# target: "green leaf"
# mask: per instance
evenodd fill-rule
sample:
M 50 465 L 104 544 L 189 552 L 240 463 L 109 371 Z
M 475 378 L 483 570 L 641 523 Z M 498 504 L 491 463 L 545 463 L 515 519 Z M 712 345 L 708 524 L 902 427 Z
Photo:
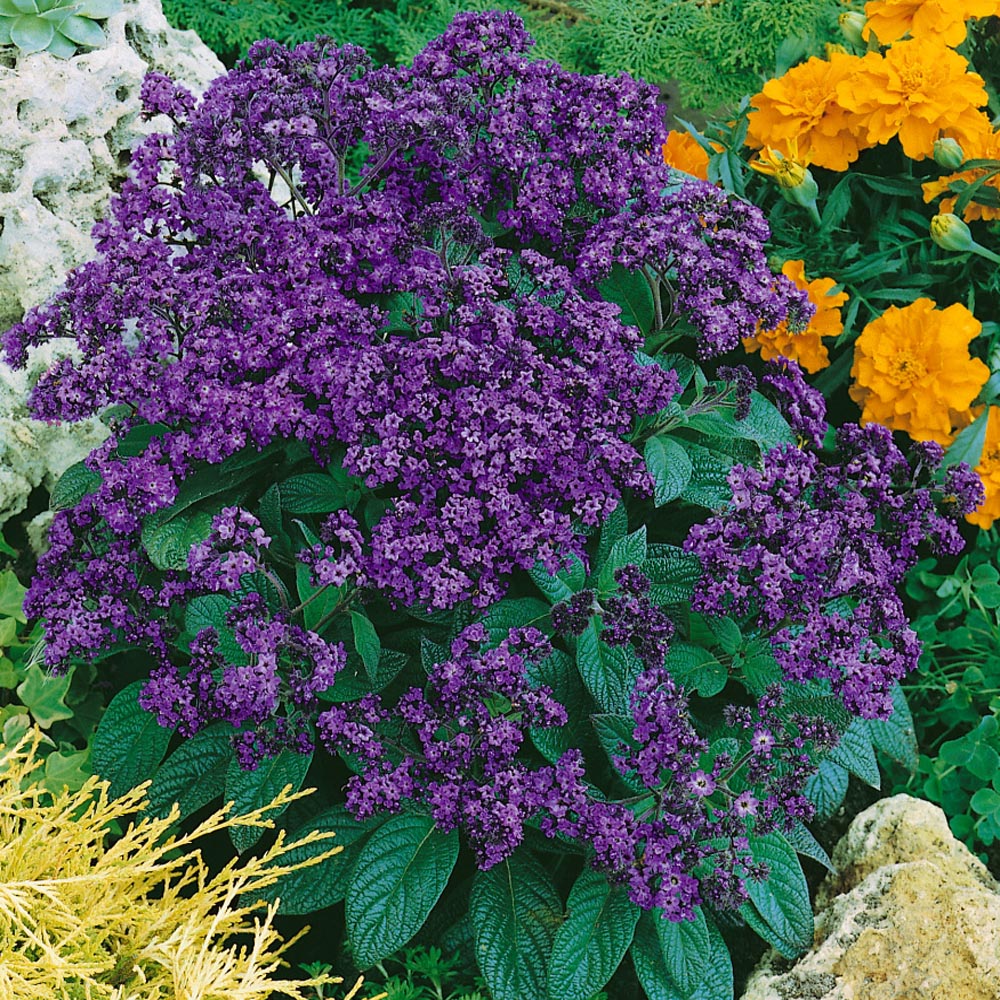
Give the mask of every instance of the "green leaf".
M 382 650 L 380 639 L 374 626 L 368 617 L 356 611 L 351 611 L 351 620 L 355 649 L 361 657 L 368 675 L 373 678 L 377 671 Z
M 733 967 L 728 948 L 713 921 L 705 920 L 709 951 L 702 973 L 689 992 L 680 991 L 669 972 L 662 945 L 658 936 L 658 926 L 669 922 L 658 918 L 658 911 L 653 910 L 641 917 L 630 952 L 637 976 L 649 1000 L 732 1000 L 734 989 Z
M 641 271 L 631 272 L 619 264 L 613 264 L 610 276 L 598 284 L 598 290 L 603 300 L 618 304 L 621 308 L 620 320 L 623 324 L 637 327 L 644 336 L 648 336 L 652 331 L 655 312 L 652 292 L 648 282 Z
M 20 583 L 13 570 L 5 570 L 0 575 L 0 616 L 12 619 L 23 624 L 28 623 L 23 611 L 23 603 L 26 590 Z
M 459 841 L 457 829 L 443 834 L 429 816 L 404 814 L 392 817 L 373 833 L 358 857 L 352 871 L 346 895 L 346 922 L 355 964 L 362 971 L 407 944 L 422 926 L 444 890 L 458 857 Z
M 182 743 L 156 771 L 147 795 L 148 801 L 146 812 L 152 816 L 165 817 L 174 803 L 179 806 L 181 820 L 222 794 L 228 769 L 235 756 L 230 741 L 235 730 L 229 723 L 220 722 L 210 725 Z
M 578 637 L 576 645 L 576 662 L 579 673 L 591 694 L 604 712 L 623 714 L 629 711 L 629 699 L 637 678 L 642 671 L 642 663 L 629 647 L 610 647 L 599 639 L 595 621 L 591 620 L 587 629 Z
M 735 422 L 736 433 L 757 443 L 763 453 L 783 443 L 795 444 L 795 437 L 787 422 L 775 405 L 754 390 L 751 394 L 751 405 L 746 418 Z
M 78 14 L 84 17 L 102 19 L 110 16 L 122 10 L 122 6 L 119 0 L 81 0 L 75 4 Z
M 66 789 L 77 792 L 91 775 L 89 750 L 62 749 L 49 754 L 45 759 L 45 776 L 41 784 L 56 796 Z M 65 748 L 70 744 L 61 744 Z
M 785 957 L 796 957 L 812 945 L 814 930 L 814 924 L 807 883 L 795 851 L 782 835 L 776 832 L 760 836 L 750 836 L 750 851 L 755 861 L 766 863 L 771 871 L 768 878 L 760 882 L 747 879 L 746 888 L 751 900 L 770 932 L 766 937 Z M 741 913 L 747 909 L 748 904 L 744 904 Z
M 696 690 L 702 697 L 712 697 L 724 688 L 728 679 L 728 672 L 725 666 L 707 650 L 702 647 L 683 642 L 674 642 L 670 645 L 663 667 L 674 679 L 680 685 L 689 691 Z
M 282 510 L 296 515 L 321 513 L 325 514 L 348 507 L 348 491 L 346 485 L 338 482 L 328 475 L 316 473 L 308 473 L 287 479 L 278 485 Z
M 693 993 L 703 978 L 712 955 L 712 943 L 704 913 L 700 907 L 694 907 L 694 916 L 692 920 L 677 922 L 661 918 L 655 920 L 661 951 L 668 975 L 681 994 L 686 995 Z
M 103 31 L 93 20 L 75 15 L 70 15 L 59 22 L 57 31 L 63 36 L 73 42 L 97 49 L 105 44 L 106 38 Z
M 549 968 L 548 993 L 550 1000 L 587 1000 L 606 985 L 618 967 L 632 941 L 641 910 L 629 900 L 626 890 L 620 886 L 612 888 L 603 874 L 586 867 L 578 877 L 569 894 L 566 919 L 556 932 Z
M 733 461 L 718 452 L 686 440 L 682 442 L 692 464 L 692 475 L 691 479 L 681 494 L 681 498 L 691 503 L 713 510 L 722 509 L 731 500 L 731 491 L 727 478 Z
M 625 536 L 628 532 L 627 512 L 623 501 L 619 501 L 617 505 L 604 522 L 601 528 L 597 552 L 594 565 L 600 568 L 607 560 L 614 543 Z
M 554 575 L 550 574 L 541 562 L 536 563 L 529 571 L 529 575 L 537 587 L 552 604 L 567 600 L 584 587 L 586 580 L 586 571 L 582 561 L 572 552 L 569 556 L 570 564 L 566 569 L 560 570 Z
M 24 53 L 44 51 L 52 41 L 55 34 L 54 25 L 34 15 L 23 15 L 13 20 L 10 33 L 12 42 Z
M 212 529 L 212 515 L 206 511 L 197 511 L 187 516 L 179 517 L 158 525 L 148 520 L 144 523 L 141 535 L 142 544 L 150 560 L 156 568 L 163 570 L 186 570 L 188 566 L 188 554 L 192 546 L 208 538 Z
M 829 754 L 829 759 L 855 775 L 875 789 L 880 789 L 880 774 L 866 720 L 856 718 L 842 735 L 837 745 Z
M 215 629 L 217 636 L 217 650 L 227 661 L 236 665 L 245 665 L 248 661 L 248 656 L 236 640 L 234 632 L 226 623 L 226 615 L 235 603 L 231 597 L 221 594 L 208 594 L 193 598 L 185 608 L 184 619 L 184 630 L 193 638 L 200 631 L 207 628 Z
M 90 469 L 82 461 L 68 467 L 57 482 L 50 495 L 50 509 L 55 511 L 72 508 L 85 496 L 96 491 L 101 485 L 101 476 Z
M 505 598 L 490 607 L 482 621 L 490 636 L 491 642 L 495 644 L 507 638 L 510 629 L 532 625 L 543 629 L 549 616 L 550 605 L 535 597 L 523 598 Z M 447 649 L 444 657 L 447 659 Z
M 700 560 L 695 554 L 686 552 L 679 547 L 665 544 L 650 544 L 648 548 L 647 558 L 641 565 L 641 569 L 651 580 L 650 597 L 655 604 L 663 604 L 690 600 L 701 577 L 702 569 Z
M 677 440 L 662 435 L 646 440 L 644 455 L 645 463 L 654 484 L 654 502 L 657 508 L 679 497 L 690 480 L 692 472 L 692 464 L 685 449 Z
M 17 694 L 21 701 L 30 711 L 35 721 L 43 729 L 48 729 L 57 721 L 71 718 L 74 713 L 64 702 L 72 681 L 73 667 L 63 675 L 49 675 L 37 662 L 31 664 L 27 669 L 23 680 L 17 688 Z
M 345 895 L 352 867 L 372 830 L 372 823 L 357 821 L 344 806 L 338 805 L 329 808 L 315 816 L 288 836 L 289 843 L 300 840 L 313 831 L 333 831 L 337 836 L 331 841 L 321 841 L 293 849 L 274 861 L 274 865 L 296 864 L 318 855 L 335 846 L 343 846 L 343 850 L 315 865 L 287 874 L 273 885 L 258 892 L 257 897 L 271 903 L 280 896 L 279 912 L 283 915 L 300 915 L 318 911 L 341 901 Z
M 615 762 L 615 758 L 626 756 L 635 743 L 633 736 L 635 721 L 631 715 L 609 714 L 604 713 L 591 715 L 591 721 L 599 741 L 617 773 L 621 774 L 622 780 L 635 792 L 647 791 L 645 787 L 633 771 L 622 770 Z
M 825 819 L 832 815 L 839 807 L 846 795 L 849 779 L 847 770 L 828 759 L 820 762 L 817 772 L 808 779 L 803 788 L 803 794 L 816 805 L 818 819 Z
M 313 587 L 310 568 L 302 562 L 297 562 L 295 567 L 297 596 L 304 605 L 302 609 L 303 623 L 307 630 L 313 630 L 346 596 L 348 585 L 336 586 L 329 584 Z
M 990 410 L 988 406 L 971 424 L 959 432 L 955 439 L 945 452 L 944 463 L 945 468 L 965 461 L 973 470 L 980 463 L 986 436 L 987 420 Z
M 635 531 L 615 541 L 612 545 L 606 561 L 600 567 L 598 584 L 601 590 L 606 592 L 617 588 L 614 578 L 614 571 L 628 564 L 640 565 L 645 561 L 647 553 L 646 532 L 646 526 L 642 525 Z
M 141 708 L 138 703 L 139 693 L 147 682 L 141 679 L 127 686 L 111 700 L 94 734 L 92 745 L 91 765 L 97 776 L 110 782 L 109 795 L 113 799 L 122 795 L 152 776 L 166 752 L 173 731 L 159 726 L 154 715 Z
M 234 802 L 233 815 L 243 814 L 268 805 L 284 787 L 290 785 L 292 792 L 300 791 L 312 759 L 312 753 L 304 754 L 283 748 L 275 757 L 264 759 L 254 771 L 243 770 L 235 757 L 230 761 L 225 778 L 224 798 Z M 263 828 L 238 825 L 230 828 L 230 838 L 237 851 L 242 853 L 254 845 L 263 834 Z M 269 815 L 273 818 L 283 813 L 287 806 L 272 811 Z
M 550 874 L 532 855 L 522 850 L 486 871 L 476 872 L 470 900 L 470 915 L 474 931 L 476 960 L 494 1000 L 523 1000 L 544 996 L 548 973 L 548 965 L 556 931 L 562 921 L 562 904 Z

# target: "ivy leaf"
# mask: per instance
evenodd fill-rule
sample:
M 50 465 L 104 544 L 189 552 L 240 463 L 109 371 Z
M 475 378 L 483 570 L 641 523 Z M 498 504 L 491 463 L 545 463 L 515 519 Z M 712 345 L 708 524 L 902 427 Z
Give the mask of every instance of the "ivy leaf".
M 779 832 L 749 837 L 750 851 L 754 860 L 768 864 L 770 875 L 760 883 L 747 879 L 746 887 L 751 901 L 764 925 L 764 937 L 788 958 L 796 957 L 812 945 L 814 930 L 814 923 L 807 883 L 795 850 Z M 749 921 L 753 918 L 748 916 L 749 904 L 745 903 L 740 911 Z
M 5 570 L 0 576 L 0 617 L 7 617 L 23 624 L 28 623 L 23 611 L 23 603 L 26 589 L 21 585 L 13 570 Z
M 139 680 L 127 686 L 111 700 L 94 734 L 92 745 L 91 763 L 94 771 L 100 778 L 110 782 L 109 797 L 120 797 L 152 776 L 165 755 L 172 731 L 159 726 L 154 715 L 139 707 L 138 696 L 147 681 Z
M 366 969 L 405 945 L 423 925 L 444 889 L 458 858 L 459 842 L 457 829 L 446 833 L 438 830 L 432 818 L 412 813 L 389 818 L 368 840 L 353 867 L 346 895 L 346 920 L 354 961 L 359 969 Z
M 661 435 L 647 439 L 644 450 L 644 459 L 654 485 L 654 503 L 657 508 L 679 497 L 690 480 L 692 473 L 692 463 L 683 446 L 677 441 L 669 437 Z
M 618 967 L 632 941 L 641 910 L 629 900 L 624 887 L 611 887 L 604 874 L 586 867 L 574 883 L 569 895 L 566 919 L 556 931 L 549 969 L 548 992 L 550 1000 L 587 1000 L 606 985 Z
M 179 806 L 181 820 L 223 793 L 227 771 L 235 755 L 230 741 L 235 729 L 228 723 L 221 722 L 210 725 L 182 743 L 159 768 L 154 776 L 147 795 L 148 802 L 147 811 L 150 815 L 165 817 L 174 803 Z
M 562 904 L 550 874 L 531 854 L 521 851 L 486 871 L 476 872 L 470 902 L 470 915 L 474 931 L 476 960 L 495 1000 L 521 1000 L 544 996 L 548 973 L 548 964 L 556 931 L 562 920 Z
M 269 804 L 284 787 L 290 785 L 293 793 L 302 788 L 313 754 L 303 754 L 283 748 L 275 757 L 263 760 L 254 771 L 243 770 L 235 756 L 230 762 L 226 773 L 224 795 L 226 799 L 234 801 L 233 814 L 237 815 L 258 809 Z M 242 853 L 254 845 L 264 833 L 261 827 L 238 825 L 230 828 L 230 838 L 237 851 Z M 273 810 L 269 815 L 273 818 L 283 813 L 287 806 Z
M 27 669 L 23 680 L 17 688 L 17 693 L 21 701 L 30 711 L 35 721 L 43 729 L 48 729 L 57 721 L 68 719 L 74 715 L 73 710 L 65 704 L 64 699 L 69 692 L 73 674 L 73 667 L 63 675 L 50 675 L 37 663 L 32 663 Z

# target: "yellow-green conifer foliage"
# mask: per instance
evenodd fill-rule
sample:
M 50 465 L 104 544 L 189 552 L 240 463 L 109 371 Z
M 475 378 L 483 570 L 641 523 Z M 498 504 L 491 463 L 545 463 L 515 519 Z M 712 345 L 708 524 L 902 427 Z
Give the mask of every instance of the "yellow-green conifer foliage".
M 287 787 L 270 805 L 242 816 L 229 816 L 230 804 L 204 821 L 190 834 L 170 834 L 177 815 L 124 822 L 144 806 L 144 785 L 117 799 L 108 799 L 108 784 L 92 777 L 77 791 L 62 790 L 57 796 L 36 783 L 44 763 L 37 755 L 41 734 L 36 728 L 12 747 L 0 748 L 0 1000 L 267 1000 L 272 997 L 313 1000 L 324 984 L 341 982 L 327 975 L 293 981 L 273 978 L 294 938 L 284 942 L 272 925 L 276 904 L 257 903 L 255 894 L 289 872 L 316 863 L 343 849 L 338 846 L 298 864 L 284 864 L 280 858 L 296 847 L 335 835 L 316 831 L 290 845 L 280 836 L 263 855 L 233 861 L 212 877 L 194 843 L 207 834 L 235 825 L 272 826 L 265 814 L 307 793 L 291 794 Z M 109 836 L 112 823 L 125 828 L 121 836 Z M 344 1000 L 358 996 L 360 980 Z

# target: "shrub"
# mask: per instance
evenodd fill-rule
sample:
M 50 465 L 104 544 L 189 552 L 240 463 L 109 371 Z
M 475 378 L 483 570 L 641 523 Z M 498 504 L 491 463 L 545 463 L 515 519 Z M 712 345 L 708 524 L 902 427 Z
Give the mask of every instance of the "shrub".
M 962 545 L 954 522 L 982 499 L 967 467 L 943 473 L 933 444 L 903 456 L 884 428 L 846 429 L 828 444 L 823 403 L 791 361 L 775 357 L 759 379 L 719 358 L 760 329 L 804 330 L 813 314 L 807 291 L 770 272 L 762 250 L 769 233 L 757 209 L 663 164 L 664 125 L 654 89 L 626 78 L 581 78 L 527 55 L 530 39 L 513 16 L 462 14 L 406 68 L 372 70 L 360 50 L 319 41 L 289 50 L 265 41 L 198 102 L 158 75 L 145 82 L 147 110 L 173 116 L 175 132 L 145 141 L 110 218 L 97 228 L 100 257 L 75 272 L 64 291 L 5 337 L 12 360 L 48 336 L 73 335 L 82 355 L 42 376 L 32 397 L 36 414 L 69 419 L 104 410 L 115 435 L 59 485 L 72 506 L 59 513 L 25 607 L 45 619 L 46 661 L 57 670 L 100 653 L 120 687 L 94 739 L 93 765 L 121 791 L 151 775 L 150 810 L 188 815 L 221 794 L 248 809 L 320 772 L 322 807 L 287 821 L 301 832 L 337 828 L 346 851 L 317 865 L 314 881 L 282 880 L 284 909 L 300 913 L 342 901 L 352 955 L 367 968 L 422 933 L 439 946 L 464 933 L 494 997 L 586 1000 L 618 975 L 616 990 L 732 993 L 731 965 L 717 922 L 741 919 L 789 955 L 812 943 L 812 915 L 797 850 L 828 861 L 805 825 L 816 805 L 803 791 L 826 759 L 876 783 L 875 745 L 906 759 L 913 749 L 895 721 L 896 682 L 920 653 L 895 591 L 924 541 L 949 554 Z M 258 832 L 234 827 L 234 847 L 249 850 Z
M 272 924 L 275 907 L 253 902 L 257 893 L 280 877 L 338 852 L 325 846 L 332 834 L 316 833 L 307 842 L 325 842 L 321 856 L 291 864 L 281 861 L 288 852 L 305 844 L 285 844 L 281 836 L 267 852 L 211 876 L 193 844 L 209 833 L 241 824 L 259 828 L 272 824 L 265 814 L 297 798 L 285 789 L 269 805 L 242 816 L 227 816 L 228 808 L 213 814 L 189 834 L 167 836 L 177 813 L 163 819 L 143 818 L 112 841 L 110 827 L 144 807 L 143 788 L 136 788 L 121 798 L 110 799 L 107 784 L 92 776 L 79 790 L 50 794 L 35 783 L 42 763 L 37 754 L 41 733 L 36 729 L 12 746 L 0 747 L 0 946 L 3 950 L 0 995 L 11 1000 L 141 997 L 145 1000 L 183 995 L 194 1000 L 266 1000 L 276 994 L 306 1000 L 312 987 L 335 981 L 328 976 L 295 981 L 273 977 L 290 942 L 282 942 Z M 251 935 L 251 947 L 239 942 L 238 935 Z M 263 909 L 266 915 L 250 920 L 250 915 Z

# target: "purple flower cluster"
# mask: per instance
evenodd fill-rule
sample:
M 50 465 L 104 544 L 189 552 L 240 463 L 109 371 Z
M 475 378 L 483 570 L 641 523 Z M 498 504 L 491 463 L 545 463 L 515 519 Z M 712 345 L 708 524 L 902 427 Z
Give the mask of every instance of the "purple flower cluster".
M 364 770 L 347 784 L 347 805 L 361 819 L 380 811 L 397 812 L 405 799 L 418 799 L 427 805 L 439 828 L 447 831 L 462 825 L 482 867 L 487 868 L 509 856 L 523 838 L 523 826 L 541 805 L 535 789 L 540 776 L 517 760 L 529 728 L 564 725 L 567 714 L 548 688 L 532 688 L 527 679 L 527 665 L 550 656 L 551 648 L 543 634 L 532 628 L 513 630 L 495 649 L 481 650 L 489 635 L 481 624 L 468 626 L 452 644 L 450 658 L 431 667 L 426 691 L 411 687 L 390 712 L 376 694 L 348 704 L 334 706 L 320 714 L 317 724 L 318 735 L 328 750 L 356 755 Z M 413 745 L 393 744 L 381 732 L 391 719 L 407 726 Z
M 928 539 L 939 552 L 956 553 L 964 545 L 954 520 L 972 508 L 983 487 L 965 465 L 949 470 L 942 488 L 929 480 L 941 458 L 940 449 L 919 448 L 912 468 L 884 426 L 846 426 L 837 431 L 838 462 L 826 464 L 813 452 L 785 445 L 768 452 L 760 469 L 736 465 L 729 476 L 733 497 L 728 509 L 691 529 L 683 547 L 701 558 L 703 572 L 692 606 L 705 613 L 747 618 L 768 638 L 786 678 L 797 682 L 825 678 L 849 710 L 868 718 L 885 717 L 891 712 L 890 690 L 894 682 L 915 667 L 921 651 L 897 593 L 897 584 L 917 560 L 918 546 Z
M 793 431 L 806 446 L 819 449 L 822 445 L 827 428 L 825 400 L 821 393 L 806 382 L 801 367 L 794 361 L 781 356 L 766 362 L 764 373 L 760 380 L 761 390 L 771 397 Z
M 138 700 L 141 706 L 155 715 L 161 726 L 177 730 L 182 736 L 191 736 L 213 721 L 224 720 L 237 729 L 250 724 L 250 730 L 233 735 L 241 766 L 253 769 L 262 757 L 275 755 L 283 745 L 308 753 L 314 748 L 309 724 L 318 711 L 317 695 L 331 687 L 346 662 L 346 652 L 342 643 L 329 643 L 315 633 L 268 614 L 262 597 L 253 591 L 234 604 L 226 614 L 227 644 L 215 628 L 203 628 L 191 639 L 189 659 L 183 670 L 167 659 L 154 669 Z
M 362 552 L 346 542 L 351 563 L 325 572 L 362 579 L 399 604 L 446 608 L 468 599 L 484 607 L 502 595 L 509 571 L 543 561 L 550 569 L 611 511 L 624 489 L 650 490 L 641 457 L 626 440 L 636 417 L 662 410 L 678 391 L 675 373 L 633 360 L 642 338 L 596 290 L 614 264 L 642 268 L 675 291 L 676 313 L 659 319 L 697 329 L 702 354 L 712 354 L 802 308 L 801 294 L 769 272 L 762 249 L 768 230 L 758 210 L 705 184 L 672 185 L 668 168 L 643 150 L 658 149 L 664 127 L 654 88 L 626 78 L 582 77 L 527 56 L 531 41 L 512 14 L 463 14 L 408 67 L 373 69 L 361 49 L 318 41 L 290 50 L 262 41 L 237 68 L 214 82 L 200 102 L 154 73 L 143 84 L 147 112 L 171 115 L 175 133 L 151 136 L 134 153 L 131 175 L 95 234 L 100 256 L 71 275 L 67 289 L 4 336 L 8 359 L 23 364 L 28 346 L 58 335 L 75 337 L 83 360 L 61 362 L 37 383 L 32 411 L 43 419 L 78 419 L 117 403 L 133 408 L 121 431 L 142 421 L 167 425 L 154 451 L 125 461 L 119 479 L 134 487 L 133 467 L 145 462 L 145 488 L 113 505 L 103 489 L 96 508 L 116 530 L 132 530 L 142 516 L 170 504 L 191 462 L 219 463 L 242 448 L 290 438 L 305 442 L 323 466 L 338 445 L 346 448 L 345 468 L 392 502 Z M 113 438 L 95 466 L 104 476 L 114 469 Z M 37 590 L 60 588 L 45 562 Z M 62 627 L 54 604 L 38 601 L 54 628 Z

